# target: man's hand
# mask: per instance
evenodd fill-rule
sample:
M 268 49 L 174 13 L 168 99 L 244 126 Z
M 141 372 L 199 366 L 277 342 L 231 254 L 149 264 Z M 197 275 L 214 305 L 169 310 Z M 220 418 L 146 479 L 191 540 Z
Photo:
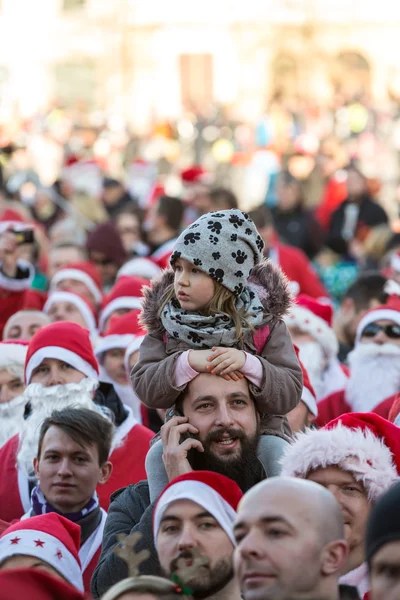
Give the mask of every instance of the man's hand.
M 190 350 L 188 357 L 189 365 L 196 371 L 200 373 L 210 373 L 210 361 L 215 357 L 215 353 L 211 350 Z M 233 372 L 229 375 L 228 373 L 225 374 L 214 372 L 211 374 L 218 374 L 223 376 L 227 380 L 237 380 L 243 377 L 239 372 Z M 228 350 L 225 348 L 219 348 L 222 350 Z
M 5 275 L 9 277 L 15 277 L 17 270 L 17 263 L 19 256 L 19 248 L 17 243 L 17 239 L 14 233 L 10 231 L 5 231 L 0 237 L 0 260 L 2 264 L 2 270 Z
M 190 472 L 193 470 L 187 458 L 188 451 L 193 448 L 201 452 L 205 451 L 200 441 L 190 437 L 186 439 L 181 443 L 181 436 L 188 434 L 198 434 L 198 429 L 191 425 L 186 417 L 174 417 L 162 426 L 160 433 L 163 446 L 163 460 L 169 481 L 180 475 Z
M 244 377 L 240 370 L 245 365 L 246 359 L 245 352 L 234 348 L 214 347 L 212 349 L 212 356 L 207 359 L 209 363 L 207 370 L 213 374 L 224 376 L 231 374 L 231 377 L 236 380 Z

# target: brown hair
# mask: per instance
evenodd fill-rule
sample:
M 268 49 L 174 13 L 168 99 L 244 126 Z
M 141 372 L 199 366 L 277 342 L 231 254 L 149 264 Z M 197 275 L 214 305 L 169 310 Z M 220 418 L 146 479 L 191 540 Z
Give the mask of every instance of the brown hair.
M 201 310 L 202 314 L 209 316 L 217 314 L 221 314 L 231 319 L 234 324 L 238 341 L 241 342 L 243 335 L 243 328 L 253 329 L 247 318 L 248 316 L 243 308 L 238 310 L 236 306 L 236 297 L 231 291 L 221 284 L 214 280 L 214 295 L 210 302 Z M 171 284 L 166 290 L 162 298 L 161 306 L 157 316 L 161 319 L 162 312 L 167 304 L 172 300 L 176 299 L 174 284 Z
M 162 598 L 164 600 L 178 600 L 179 598 L 182 600 L 190 598 L 189 596 L 183 595 L 176 591 L 176 586 L 172 581 L 156 576 L 149 576 L 141 575 L 141 576 L 124 579 L 110 588 L 103 598 L 103 600 L 118 600 L 118 598 L 127 592 L 131 592 L 134 594 L 152 594 L 158 598 Z
M 38 445 L 38 459 L 40 459 L 44 437 L 49 429 L 53 426 L 59 428 L 74 441 L 81 446 L 95 444 L 98 450 L 99 464 L 101 466 L 107 461 L 111 448 L 114 430 L 112 423 L 95 411 L 85 408 L 66 408 L 59 411 L 53 411 L 50 417 L 46 418 L 41 426 Z

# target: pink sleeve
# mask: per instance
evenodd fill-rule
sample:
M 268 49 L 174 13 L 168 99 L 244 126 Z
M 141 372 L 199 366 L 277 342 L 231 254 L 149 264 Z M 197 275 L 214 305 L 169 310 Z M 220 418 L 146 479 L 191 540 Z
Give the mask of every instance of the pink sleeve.
M 176 387 L 180 387 L 188 383 L 198 375 L 199 373 L 192 368 L 189 363 L 188 357 L 190 350 L 184 352 L 180 355 L 176 361 L 175 365 L 174 380 L 174 384 Z
M 263 377 L 263 369 L 262 364 L 258 357 L 251 354 L 245 351 L 246 357 L 246 361 L 244 366 L 239 370 L 251 383 L 260 388 L 261 388 Z

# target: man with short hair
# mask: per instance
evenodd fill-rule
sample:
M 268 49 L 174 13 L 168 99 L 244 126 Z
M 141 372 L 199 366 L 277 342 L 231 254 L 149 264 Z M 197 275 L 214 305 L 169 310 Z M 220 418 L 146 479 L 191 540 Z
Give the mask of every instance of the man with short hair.
M 68 408 L 55 412 L 43 422 L 40 432 L 37 454 L 33 462 L 35 473 L 38 483 L 31 492 L 31 507 L 26 516 L 33 516 L 57 512 L 81 527 L 80 554 L 85 590 L 90 592 L 90 580 L 100 555 L 106 513 L 100 506 L 95 487 L 106 483 L 111 475 L 112 465 L 108 460 L 113 438 L 113 427 L 110 421 L 100 414 L 85 408 Z
M 372 510 L 369 518 L 366 537 L 366 556 L 368 563 L 371 585 L 370 600 L 397 600 L 400 596 L 400 517 L 399 513 L 400 499 L 400 483 L 397 483 L 382 496 Z
M 311 430 L 298 434 L 294 443 L 286 449 L 282 462 L 282 474 L 312 481 L 321 485 L 331 491 L 341 506 L 344 519 L 346 539 L 349 545 L 349 554 L 342 570 L 341 583 L 357 587 L 361 598 L 369 591 L 369 584 L 365 554 L 365 531 L 368 518 L 372 507 L 379 497 L 398 480 L 400 473 L 400 440 L 399 429 L 388 421 L 373 413 L 348 413 L 333 421 L 320 430 Z
M 184 212 L 184 206 L 182 202 L 179 198 L 167 196 L 162 196 L 155 205 L 151 207 L 145 225 L 147 230 L 148 240 L 151 246 L 152 252 L 151 257 L 161 269 L 169 267 L 169 259 L 174 245 L 181 230 Z
M 87 253 L 85 248 L 76 244 L 66 242 L 53 245 L 49 250 L 48 259 L 49 257 L 48 276 L 50 280 L 51 280 L 57 271 L 71 263 L 75 263 L 87 260 Z
M 7 442 L 10 438 L 21 430 L 24 420 L 24 413 L 26 401 L 22 395 L 25 389 L 24 378 L 24 364 L 28 346 L 22 343 L 6 342 L 4 341 L 0 343 L 0 447 Z
M 183 474 L 205 469 L 214 471 L 229 477 L 238 483 L 242 490 L 248 489 L 266 476 L 263 464 L 257 456 L 260 416 L 250 395 L 248 382 L 245 378 L 236 382 L 226 381 L 217 375 L 201 374 L 189 382 L 184 396 L 178 404 L 178 412 L 163 427 L 161 433 L 163 441 L 163 460 L 169 481 Z M 152 488 L 158 483 L 159 473 L 148 472 L 148 480 L 130 486 L 114 495 L 105 527 L 102 555 L 92 581 L 92 594 L 96 599 L 117 581 L 126 576 L 126 567 L 113 551 L 117 542 L 116 533 L 142 532 L 142 539 L 138 544 L 138 552 L 143 548 L 150 549 L 150 558 L 142 564 L 142 574 L 159 574 L 160 568 L 153 541 L 152 522 L 154 503 L 161 492 Z
M 41 311 L 37 310 L 24 309 L 14 313 L 8 320 L 5 325 L 3 333 L 3 340 L 25 340 L 29 341 L 31 339 L 38 329 L 50 323 L 49 317 Z
M 354 347 L 357 333 L 357 329 L 360 321 L 367 311 L 385 302 L 387 298 L 384 288 L 387 279 L 377 271 L 372 271 L 359 276 L 357 279 L 347 290 L 336 313 L 333 326 L 337 338 L 339 342 L 339 350 L 338 357 L 341 362 L 346 362 L 348 354 Z
M 281 477 L 266 480 L 248 491 L 240 503 L 234 529 L 237 546 L 235 553 L 235 569 L 245 600 L 284 600 L 288 598 L 299 598 L 331 600 L 339 600 L 338 579 L 348 553 L 340 507 L 331 493 L 314 483 L 297 481 L 292 478 Z
M 159 497 L 154 512 L 153 526 L 154 538 L 160 563 L 165 576 L 180 575 L 180 561 L 187 561 L 187 565 L 200 561 L 193 573 L 184 577 L 182 572 L 182 584 L 191 588 L 193 597 L 214 600 L 220 599 L 240 600 L 240 589 L 234 576 L 232 559 L 235 542 L 232 528 L 238 504 L 243 495 L 238 485 L 228 478 L 214 472 L 198 471 L 180 476 L 172 480 Z
M 350 374 L 344 389 L 328 396 L 318 404 L 319 414 L 317 424 L 321 426 L 347 412 L 364 412 L 373 411 L 387 419 L 394 399 L 400 390 L 400 371 L 398 367 L 400 358 L 400 297 L 395 293 L 390 295 L 384 304 L 376 306 L 364 314 L 358 325 L 354 348 L 348 357 L 350 369 Z M 392 282 L 388 282 L 386 289 L 388 289 Z

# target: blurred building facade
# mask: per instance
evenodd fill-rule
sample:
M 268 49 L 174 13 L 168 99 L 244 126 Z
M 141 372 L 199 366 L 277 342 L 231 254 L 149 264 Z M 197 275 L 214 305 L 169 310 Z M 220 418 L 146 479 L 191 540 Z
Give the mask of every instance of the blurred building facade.
M 228 106 L 236 119 L 253 122 L 263 114 L 272 98 L 277 95 L 321 103 L 328 102 L 336 92 L 354 97 L 369 97 L 383 105 L 391 96 L 400 97 L 400 51 L 397 44 L 400 31 L 400 6 L 389 0 L 295 0 L 204 0 L 200 3 L 185 0 L 38 0 L 0 0 L 0 121 L 5 121 L 17 113 L 27 116 L 57 101 L 65 105 L 80 104 L 124 116 L 137 132 L 145 132 L 151 123 L 165 119 L 174 119 L 186 111 L 206 112 L 212 104 Z

